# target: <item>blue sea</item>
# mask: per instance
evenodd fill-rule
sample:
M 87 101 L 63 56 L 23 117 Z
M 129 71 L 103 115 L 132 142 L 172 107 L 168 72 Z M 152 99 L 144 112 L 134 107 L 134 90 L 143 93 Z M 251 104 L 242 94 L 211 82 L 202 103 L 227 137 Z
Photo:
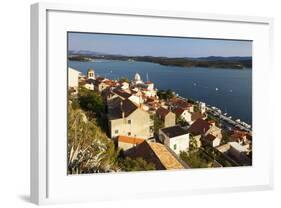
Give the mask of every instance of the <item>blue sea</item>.
M 94 68 L 96 75 L 105 77 L 111 79 L 118 79 L 122 77 L 126 77 L 132 79 L 136 73 L 139 73 L 144 81 L 152 81 L 157 89 L 171 89 L 183 97 L 205 102 L 209 105 L 218 107 L 224 112 L 236 119 L 240 119 L 251 125 L 252 123 L 252 69 L 242 69 L 244 70 L 230 69 L 202 68 L 194 67 L 187 67 L 165 66 L 148 62 L 105 60 L 96 60 L 91 62 L 68 61 L 69 66 L 78 70 L 85 74 L 87 73 L 88 68 Z

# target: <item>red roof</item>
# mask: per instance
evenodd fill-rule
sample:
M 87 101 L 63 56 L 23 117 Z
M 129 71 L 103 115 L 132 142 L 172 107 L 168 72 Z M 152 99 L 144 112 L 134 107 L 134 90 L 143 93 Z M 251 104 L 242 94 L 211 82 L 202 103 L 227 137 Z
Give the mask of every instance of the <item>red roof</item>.
M 120 135 L 118 138 L 118 142 L 128 143 L 133 144 L 140 144 L 145 141 L 145 140 L 141 138 L 137 138 L 131 137 Z
M 162 119 L 164 119 L 166 116 L 170 111 L 169 110 L 162 107 L 161 107 L 157 109 L 156 114 Z
M 182 113 L 187 109 L 179 108 L 177 108 L 173 110 L 174 113 L 179 116 L 183 114 Z
M 182 99 L 176 97 L 171 99 L 170 98 L 170 102 L 174 105 L 178 106 L 178 107 L 186 109 L 192 107 L 192 104 Z
M 188 130 L 191 134 L 196 135 L 202 135 L 206 133 L 210 128 L 210 124 L 206 121 L 201 118 L 200 118 L 194 122 L 190 127 Z
M 208 120 L 209 125 L 210 124 L 214 124 L 216 122 L 213 120 Z
M 184 167 L 180 162 L 177 157 L 176 157 L 169 151 L 165 145 L 158 143 L 145 141 L 139 145 L 126 151 L 126 155 L 130 157 L 135 158 L 141 157 L 148 162 L 150 162 L 154 164 L 157 170 L 166 170 L 179 169 L 183 169 Z
M 210 134 L 208 134 L 205 138 L 210 141 L 212 141 L 216 139 L 216 137 L 214 135 Z
M 243 131 L 236 130 L 234 131 L 233 132 L 233 133 L 230 137 L 235 140 L 243 139 L 243 137 L 247 137 L 248 135 L 248 133 Z
M 191 120 L 194 121 L 199 120 L 197 119 L 201 119 L 205 116 L 199 112 L 193 112 L 191 115 Z

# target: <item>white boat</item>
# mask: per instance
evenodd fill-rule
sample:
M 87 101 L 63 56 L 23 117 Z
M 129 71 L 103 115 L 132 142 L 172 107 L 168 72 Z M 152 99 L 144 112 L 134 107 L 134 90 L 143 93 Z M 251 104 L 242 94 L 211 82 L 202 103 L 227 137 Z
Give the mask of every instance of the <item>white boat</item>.
M 217 91 L 220 89 L 216 88 L 216 92 Z

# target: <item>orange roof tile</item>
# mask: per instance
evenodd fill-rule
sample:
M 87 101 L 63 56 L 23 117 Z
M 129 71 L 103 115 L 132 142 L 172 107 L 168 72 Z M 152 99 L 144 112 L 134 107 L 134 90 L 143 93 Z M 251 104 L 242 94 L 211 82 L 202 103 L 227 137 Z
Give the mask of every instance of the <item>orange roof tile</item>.
M 118 138 L 118 142 L 121 142 L 133 144 L 139 144 L 145 141 L 144 139 L 140 138 L 131 137 L 120 135 Z
M 152 142 L 148 142 L 148 143 L 150 147 L 154 152 L 157 156 L 163 165 L 167 170 L 176 169 L 182 169 L 184 168 L 182 164 L 171 154 L 163 144 Z

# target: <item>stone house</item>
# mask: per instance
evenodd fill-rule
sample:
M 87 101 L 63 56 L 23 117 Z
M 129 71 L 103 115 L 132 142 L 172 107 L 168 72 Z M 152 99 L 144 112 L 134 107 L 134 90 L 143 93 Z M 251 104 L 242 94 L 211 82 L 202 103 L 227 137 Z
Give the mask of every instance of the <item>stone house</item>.
M 175 126 L 176 122 L 176 115 L 174 113 L 163 107 L 161 107 L 156 110 L 156 116 L 164 122 L 164 127 L 166 127 Z
M 219 145 L 222 138 L 222 130 L 218 127 L 214 125 L 216 124 L 211 124 L 207 121 L 202 119 L 203 118 L 199 118 L 192 124 L 188 130 L 188 131 L 196 141 L 198 146 L 200 147 L 202 144 L 202 142 L 204 142 L 208 145 L 211 145 L 212 147 L 217 146 Z
M 141 108 L 135 105 L 134 103 L 127 99 L 123 100 L 121 98 L 117 98 L 108 107 L 108 121 L 109 133 L 111 138 L 115 138 L 121 135 L 146 139 L 153 137 L 154 129 L 154 124 L 149 113 Z
M 192 118 L 191 114 L 188 110 L 181 108 L 175 108 L 173 111 L 176 115 L 177 116 L 180 118 L 184 121 L 188 123 L 189 124 L 190 124 L 192 120 L 190 119 Z

